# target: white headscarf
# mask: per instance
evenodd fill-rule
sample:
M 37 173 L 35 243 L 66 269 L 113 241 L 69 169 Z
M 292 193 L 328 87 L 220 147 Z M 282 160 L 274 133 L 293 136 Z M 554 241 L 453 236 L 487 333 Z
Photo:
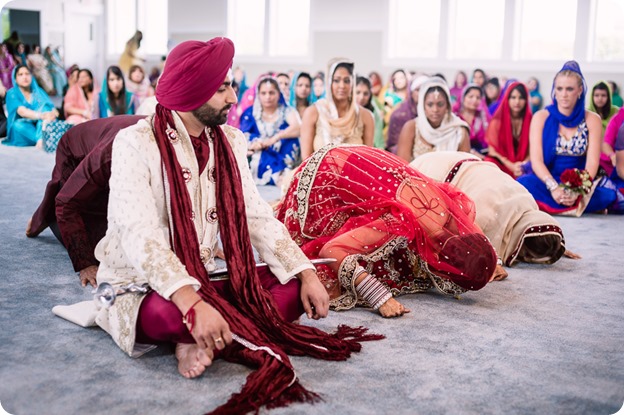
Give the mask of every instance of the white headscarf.
M 429 143 L 435 147 L 436 151 L 456 151 L 463 137 L 463 131 L 462 127 L 469 131 L 469 125 L 451 112 L 450 105 L 450 93 L 446 83 L 441 77 L 431 77 L 419 89 L 418 115 L 416 119 L 416 125 L 421 136 Z M 432 127 L 425 115 L 424 104 L 425 96 L 430 89 L 435 87 L 440 87 L 446 95 L 446 99 L 449 106 L 446 116 L 443 119 L 441 125 L 437 128 Z

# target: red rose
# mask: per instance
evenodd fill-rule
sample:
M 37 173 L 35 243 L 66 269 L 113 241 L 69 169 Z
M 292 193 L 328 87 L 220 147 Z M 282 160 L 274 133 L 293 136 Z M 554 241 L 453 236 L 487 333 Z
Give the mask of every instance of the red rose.
M 577 188 L 583 186 L 583 181 L 579 174 L 579 171 L 576 169 L 567 169 L 562 173 L 560 177 L 561 183 L 572 188 Z

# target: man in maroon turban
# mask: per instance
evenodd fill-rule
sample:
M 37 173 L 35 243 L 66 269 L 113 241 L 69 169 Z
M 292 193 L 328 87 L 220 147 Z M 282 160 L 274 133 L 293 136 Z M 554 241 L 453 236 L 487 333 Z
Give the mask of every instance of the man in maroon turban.
M 112 144 L 115 136 L 122 129 L 134 124 L 144 117 L 129 115 L 122 115 L 108 118 L 94 120 L 79 124 L 67 131 L 60 140 L 56 153 L 56 163 L 53 169 L 51 178 L 46 187 L 43 200 L 27 224 L 26 235 L 32 238 L 36 237 L 48 227 L 67 249 L 75 271 L 79 273 L 81 284 L 86 287 L 87 282 L 95 286 L 98 262 L 94 255 L 94 247 L 105 234 L 107 226 L 107 213 Z
M 361 348 L 359 341 L 372 338 L 361 329 L 342 327 L 333 336 L 311 327 L 291 323 L 305 310 L 308 318 L 326 317 L 328 310 L 328 294 L 316 276 L 315 269 L 259 194 L 248 167 L 246 139 L 240 131 L 225 124 L 228 112 L 236 102 L 231 73 L 234 51 L 233 43 L 227 38 L 216 38 L 207 42 L 193 41 L 183 42 L 171 51 L 156 90 L 157 104 L 155 115 L 119 132 L 113 145 L 107 234 L 96 248 L 96 256 L 100 261 L 97 280 L 119 286 L 130 283 L 150 285 L 150 293 L 119 296 L 112 307 L 99 309 L 96 321 L 128 355 L 138 354 L 141 344 L 174 343 L 180 373 L 187 378 L 200 376 L 216 356 L 255 368 L 240 391 L 213 413 L 245 413 L 263 406 L 285 406 L 292 402 L 314 401 L 318 396 L 300 386 L 287 354 L 306 355 L 331 360 L 343 360 Z M 218 234 L 222 244 L 228 269 L 227 279 L 211 279 L 210 272 L 215 269 L 214 256 Z M 257 271 L 252 244 L 271 271 Z

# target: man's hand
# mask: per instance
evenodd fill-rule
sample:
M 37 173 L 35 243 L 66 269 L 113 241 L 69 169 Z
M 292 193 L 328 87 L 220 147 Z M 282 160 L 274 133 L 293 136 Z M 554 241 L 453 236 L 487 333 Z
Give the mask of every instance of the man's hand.
M 186 285 L 175 291 L 171 297 L 171 299 L 181 312 L 183 316 L 189 316 L 194 313 L 194 320 L 192 326 L 188 320 L 186 325 L 197 344 L 201 349 L 210 350 L 218 349 L 221 350 L 232 342 L 232 337 L 229 326 L 221 314 L 214 307 L 203 301 L 190 285 Z
M 98 265 L 93 265 L 85 268 L 79 271 L 80 281 L 82 286 L 85 287 L 90 283 L 93 287 L 97 287 L 96 277 L 98 269 Z
M 320 281 L 314 270 L 306 269 L 299 274 L 298 276 L 301 283 L 301 298 L 305 312 L 308 318 L 311 318 L 317 320 L 325 317 L 328 315 L 329 305 L 329 296 L 325 288 Z
M 232 344 L 232 336 L 229 325 L 218 311 L 214 307 L 203 301 L 201 301 L 193 307 L 195 311 L 195 321 L 191 334 L 195 340 L 198 346 L 204 349 L 212 350 L 216 349 L 221 350 L 227 345 Z M 190 326 L 187 322 L 187 326 L 190 330 Z

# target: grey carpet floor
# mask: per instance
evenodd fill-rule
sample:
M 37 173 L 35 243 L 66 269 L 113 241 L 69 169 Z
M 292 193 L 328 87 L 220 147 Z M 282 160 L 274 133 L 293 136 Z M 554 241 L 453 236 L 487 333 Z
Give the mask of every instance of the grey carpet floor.
M 553 266 L 521 265 L 509 269 L 510 277 L 455 300 L 433 292 L 401 298 L 412 312 L 399 319 L 385 320 L 365 309 L 331 314 L 321 322 L 303 322 L 331 331 L 339 324 L 362 325 L 387 336 L 386 340 L 365 343 L 362 351 L 345 362 L 327 362 L 299 356 L 291 359 L 304 386 L 321 394 L 324 401 L 314 405 L 301 404 L 270 411 L 279 414 L 613 414 L 621 408 L 624 401 L 624 217 L 589 215 L 579 218 L 560 218 L 569 248 L 584 257 L 580 260 L 563 259 Z M 158 349 L 137 360 L 126 357 L 103 330 L 82 328 L 53 315 L 50 308 L 58 304 L 69 304 L 92 298 L 89 290 L 81 287 L 65 252 L 48 229 L 35 240 L 24 237 L 25 224 L 40 201 L 55 158 L 37 149 L 0 147 L 0 403 L 10 414 L 201 414 L 225 402 L 231 393 L 238 391 L 250 370 L 219 360 L 199 379 L 187 380 L 178 375 L 175 360 L 168 349 Z M 276 198 L 275 189 L 261 189 L 268 201 Z

